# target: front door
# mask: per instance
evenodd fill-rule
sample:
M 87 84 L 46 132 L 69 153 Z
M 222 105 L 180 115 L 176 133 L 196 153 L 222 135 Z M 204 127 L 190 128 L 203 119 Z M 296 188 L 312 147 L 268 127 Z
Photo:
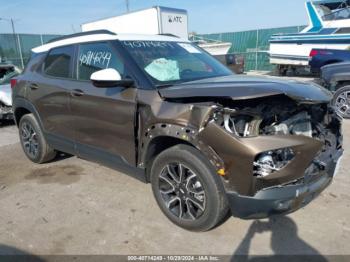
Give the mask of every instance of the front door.
M 77 80 L 74 84 L 71 101 L 71 109 L 75 120 L 74 125 L 76 146 L 77 146 L 78 155 L 84 158 L 90 158 L 103 161 L 114 161 L 112 157 L 119 157 L 126 162 L 134 166 L 136 161 L 135 150 L 135 124 L 136 98 L 137 88 L 131 88 L 118 87 L 108 88 L 98 88 L 94 86 L 90 80 L 91 74 L 102 69 L 113 68 L 117 70 L 123 77 L 126 73 L 125 65 L 117 52 L 116 48 L 106 41 L 99 43 L 93 43 L 81 44 L 78 49 L 77 63 L 76 72 Z

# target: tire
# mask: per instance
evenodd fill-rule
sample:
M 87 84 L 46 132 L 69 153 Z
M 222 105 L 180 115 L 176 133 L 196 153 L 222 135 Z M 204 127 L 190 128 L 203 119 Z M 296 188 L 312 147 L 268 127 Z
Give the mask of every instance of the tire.
M 155 159 L 151 168 L 151 181 L 153 193 L 158 204 L 163 213 L 176 225 L 190 231 L 202 232 L 207 231 L 215 227 L 218 223 L 222 223 L 227 216 L 229 210 L 225 192 L 221 179 L 216 173 L 214 168 L 210 163 L 207 158 L 200 153 L 197 149 L 187 145 L 178 145 L 161 152 Z M 180 179 L 180 170 L 182 170 L 182 179 Z
M 344 86 L 338 89 L 334 95 L 332 102 L 332 104 L 334 107 L 337 113 L 346 119 L 350 119 L 350 85 L 346 86 Z
M 27 114 L 20 119 L 19 126 L 19 132 L 20 140 L 22 148 L 28 159 L 35 163 L 41 164 L 48 162 L 52 160 L 56 157 L 56 151 L 48 145 L 41 129 L 38 123 L 33 114 Z
M 288 71 L 288 67 L 280 65 L 277 65 L 276 68 L 277 75 L 282 77 L 287 76 Z

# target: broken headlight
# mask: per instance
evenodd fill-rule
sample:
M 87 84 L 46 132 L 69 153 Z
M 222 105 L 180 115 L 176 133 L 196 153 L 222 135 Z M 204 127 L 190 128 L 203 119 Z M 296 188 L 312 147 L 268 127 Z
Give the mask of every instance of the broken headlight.
M 280 149 L 266 152 L 259 154 L 256 158 L 254 162 L 254 170 L 253 172 L 255 176 L 260 177 L 266 177 L 274 173 L 275 172 L 279 171 L 289 164 L 293 159 L 294 157 L 294 152 L 289 148 L 283 148 L 285 149 Z

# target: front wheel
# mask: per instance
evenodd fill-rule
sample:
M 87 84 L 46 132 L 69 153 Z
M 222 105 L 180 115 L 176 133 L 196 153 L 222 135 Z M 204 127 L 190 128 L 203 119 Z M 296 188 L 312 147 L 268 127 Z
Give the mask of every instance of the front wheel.
M 177 145 L 159 154 L 154 161 L 151 170 L 151 182 L 154 195 L 159 206 L 165 215 L 175 224 L 185 229 L 192 231 L 207 231 L 211 229 L 226 218 L 228 213 L 228 206 L 223 186 L 220 177 L 216 174 L 215 170 L 208 160 L 195 148 L 185 145 Z
M 350 86 L 345 86 L 340 88 L 339 88 L 334 95 L 333 101 L 332 102 L 335 109 L 338 114 L 344 118 L 349 119 L 350 119 Z

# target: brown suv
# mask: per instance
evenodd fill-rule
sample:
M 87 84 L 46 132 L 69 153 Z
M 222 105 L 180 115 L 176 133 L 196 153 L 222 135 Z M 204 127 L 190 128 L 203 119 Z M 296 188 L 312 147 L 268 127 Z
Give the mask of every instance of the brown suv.
M 203 231 L 211 229 L 231 214 L 241 218 L 262 218 L 272 215 L 292 212 L 307 204 L 331 183 L 342 152 L 341 120 L 329 105 L 331 94 L 320 86 L 298 82 L 287 82 L 272 78 L 260 78 L 237 76 L 201 49 L 185 40 L 170 36 L 116 35 L 108 31 L 95 31 L 64 37 L 34 49 L 31 60 L 13 88 L 13 107 L 23 149 L 28 158 L 37 164 L 52 160 L 58 151 L 71 154 L 107 165 L 151 183 L 155 198 L 164 214 L 174 223 L 188 230 Z

